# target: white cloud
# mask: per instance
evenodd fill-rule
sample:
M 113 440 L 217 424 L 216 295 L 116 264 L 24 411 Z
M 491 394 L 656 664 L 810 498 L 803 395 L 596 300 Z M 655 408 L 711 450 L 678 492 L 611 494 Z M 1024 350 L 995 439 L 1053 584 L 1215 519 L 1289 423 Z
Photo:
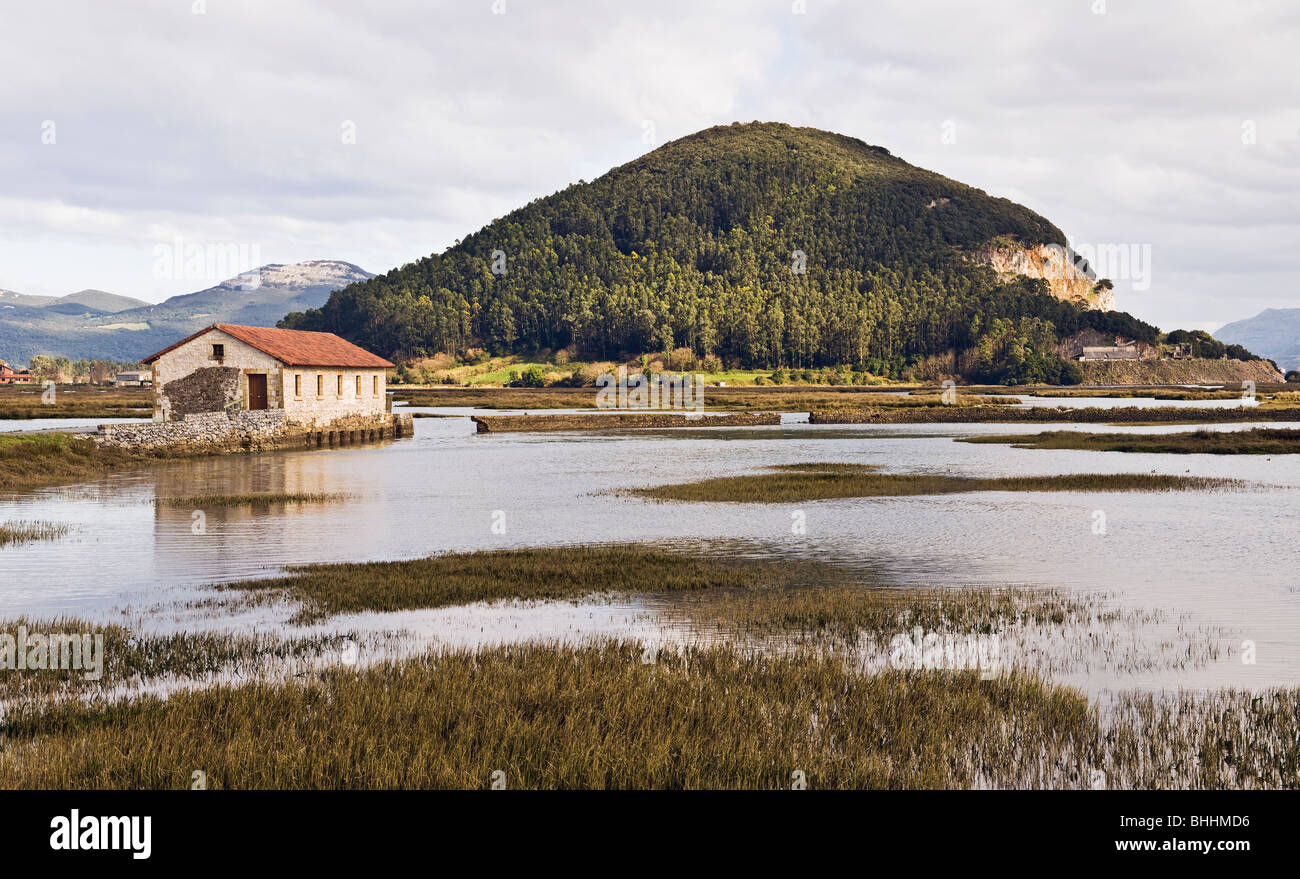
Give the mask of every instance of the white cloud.
M 1051 4 L 1022 0 L 966 4 L 893 0 L 870 4 L 809 0 L 802 16 L 787 2 L 570 2 L 506 0 L 506 15 L 493 15 L 491 2 L 276 2 L 208 0 L 205 15 L 193 15 L 188 3 L 97 4 L 54 0 L 5 11 L 6 52 L 0 58 L 0 288 L 55 294 L 90 285 L 154 300 L 189 289 L 153 280 L 148 253 L 177 234 L 191 241 L 254 242 L 268 261 L 342 257 L 377 272 L 441 249 L 528 200 L 598 174 L 651 148 L 641 140 L 649 119 L 659 143 L 712 124 L 759 119 L 820 126 L 881 144 L 906 160 L 1027 204 L 1082 241 L 1151 244 L 1154 266 L 1152 289 L 1128 296 L 1120 283 L 1120 305 L 1166 327 L 1237 320 L 1263 307 L 1300 304 L 1285 265 L 1300 225 L 1300 113 L 1295 96 L 1300 15 L 1289 2 L 1108 2 L 1106 15 L 1093 15 L 1090 2 Z M 56 123 L 56 144 L 41 143 L 43 121 Z M 956 144 L 940 143 L 941 126 L 955 123 Z M 1247 121 L 1257 130 L 1256 144 L 1240 142 Z M 343 143 L 344 123 L 355 125 L 355 143 Z

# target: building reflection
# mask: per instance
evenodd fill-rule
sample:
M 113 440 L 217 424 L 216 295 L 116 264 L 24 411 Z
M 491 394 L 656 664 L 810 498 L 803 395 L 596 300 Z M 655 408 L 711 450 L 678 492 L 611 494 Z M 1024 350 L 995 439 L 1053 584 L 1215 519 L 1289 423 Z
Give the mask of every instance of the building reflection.
M 155 562 L 160 569 L 193 567 L 196 556 L 230 560 L 240 569 L 257 564 L 260 557 L 273 567 L 285 542 L 292 539 L 296 520 L 320 511 L 320 503 L 242 502 L 248 496 L 338 493 L 336 475 L 319 454 L 272 453 L 263 455 L 217 456 L 178 460 L 155 470 L 154 477 L 154 532 Z M 300 529 L 304 541 L 310 541 L 310 529 Z M 229 502 L 239 496 L 241 502 Z

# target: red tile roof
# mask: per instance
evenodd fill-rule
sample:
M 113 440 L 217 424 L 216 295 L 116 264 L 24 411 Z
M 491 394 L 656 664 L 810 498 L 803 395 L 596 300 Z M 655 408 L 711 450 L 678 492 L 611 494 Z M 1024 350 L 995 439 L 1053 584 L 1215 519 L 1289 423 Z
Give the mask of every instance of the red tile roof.
M 387 368 L 395 365 L 391 362 L 365 350 L 331 333 L 244 326 L 218 323 L 205 328 L 145 358 L 141 362 L 150 363 L 176 348 L 215 329 L 223 332 L 271 356 L 289 366 L 310 366 L 356 368 Z

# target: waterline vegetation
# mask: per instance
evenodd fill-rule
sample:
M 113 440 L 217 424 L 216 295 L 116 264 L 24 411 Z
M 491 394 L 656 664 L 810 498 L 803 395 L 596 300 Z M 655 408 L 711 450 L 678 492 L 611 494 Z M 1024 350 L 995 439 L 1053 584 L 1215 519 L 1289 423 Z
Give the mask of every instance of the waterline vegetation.
M 1228 489 L 1244 486 L 1240 480 L 1156 474 L 1077 474 L 1001 477 L 977 477 L 930 473 L 881 473 L 875 465 L 842 463 L 808 463 L 776 466 L 763 473 L 711 478 L 689 483 L 663 485 L 629 490 L 629 494 L 656 500 L 694 502 L 784 503 L 826 499 L 918 496 L 990 491 L 1033 492 L 1119 492 Z
M 0 548 L 10 544 L 25 543 L 46 540 L 55 540 L 67 535 L 73 529 L 68 524 L 43 521 L 11 520 L 0 522 Z
M 1264 455 L 1300 453 L 1300 429 L 1257 428 L 1245 431 L 1198 431 L 1162 434 L 1142 434 L 1088 433 L 1077 431 L 1051 431 L 1028 435 L 997 435 L 957 438 L 959 442 L 982 444 L 1006 444 L 1025 449 L 1060 449 L 1144 453 L 1233 455 L 1238 454 Z
M 138 463 L 140 459 L 120 451 L 99 449 L 91 439 L 60 433 L 6 436 L 0 434 L 0 491 L 25 489 L 60 483 L 91 480 Z
M 1087 423 L 1140 425 L 1181 423 L 1185 424 L 1300 421 L 1300 406 L 1278 403 L 1262 403 L 1258 405 L 1213 408 L 1165 406 L 1149 407 L 1062 407 L 1036 406 L 1019 407 L 986 405 L 901 407 L 876 405 L 829 407 L 810 410 L 810 424 L 996 423 Z
M 1119 676 L 1207 666 L 1233 650 L 1224 630 L 1185 619 L 1176 620 L 1176 637 L 1168 637 L 1167 616 L 1160 611 L 1123 607 L 1111 594 L 1038 587 L 974 587 L 914 588 L 855 581 L 788 587 L 711 591 L 684 595 L 669 604 L 669 613 L 689 620 L 692 632 L 712 643 L 719 639 L 778 651 L 792 648 L 830 650 L 866 668 L 896 667 L 893 653 L 900 636 L 909 637 L 916 631 L 941 638 L 935 649 L 944 651 L 943 639 L 993 637 L 998 643 L 994 664 L 1055 678 L 1059 675 L 1103 671 Z
M 50 391 L 40 386 L 0 386 L 0 420 L 46 419 L 51 418 L 147 418 L 153 413 L 154 395 L 152 388 L 104 388 L 82 385 L 78 386 L 56 386 Z
M 336 587 L 362 588 L 353 605 L 423 606 L 543 593 L 572 597 L 603 591 L 672 593 L 673 606 L 728 641 L 667 647 L 603 639 L 574 644 L 545 642 L 444 650 L 359 664 L 345 660 L 340 633 L 291 639 L 218 633 L 150 635 L 104 625 L 104 679 L 31 672 L 0 677 L 0 786 L 28 788 L 175 788 L 188 786 L 197 765 L 215 788 L 482 788 L 502 779 L 511 788 L 782 788 L 798 780 L 814 788 L 1096 787 L 1099 774 L 1108 787 L 1295 787 L 1300 690 L 1182 695 L 1171 702 L 1122 692 L 1104 715 L 1081 694 L 1015 662 L 992 667 L 866 668 L 853 647 L 913 629 L 999 637 L 1018 626 L 1042 627 L 1094 645 L 1090 624 L 1126 628 L 1133 620 L 1101 598 L 1034 589 L 893 590 L 865 583 L 846 569 L 817 563 L 687 556 L 660 550 L 619 547 L 561 547 L 460 554 L 408 563 L 312 566 L 311 575 L 337 575 Z M 89 621 L 8 621 L 39 631 L 96 631 Z M 797 631 L 809 638 L 766 651 L 753 638 Z M 461 579 L 477 586 L 456 597 L 429 591 Z M 195 680 L 197 686 L 150 687 L 174 679 Z
M 13 634 L 20 629 L 43 633 L 92 633 L 103 637 L 103 675 L 98 680 L 88 680 L 79 673 L 33 668 L 20 672 L 10 669 L 0 675 L 0 720 L 18 702 L 62 696 L 90 696 L 102 693 L 105 688 L 133 688 L 163 681 L 202 680 L 218 674 L 235 677 L 265 672 L 290 661 L 309 661 L 333 654 L 352 636 L 334 633 L 302 637 L 286 638 L 264 633 L 190 632 L 153 633 L 136 631 L 121 625 L 99 623 L 73 617 L 38 619 L 22 617 L 0 621 L 0 634 Z
M 334 614 L 367 611 L 385 612 L 495 601 L 574 600 L 596 595 L 677 592 L 824 580 L 828 567 L 811 562 L 762 562 L 680 554 L 628 545 L 589 545 L 452 553 L 407 561 L 308 565 L 288 569 L 288 576 L 226 584 L 223 589 L 250 591 L 270 590 L 281 591 L 304 605 L 295 621 L 312 622 Z
M 1100 778 L 1108 788 L 1296 787 L 1300 690 L 1179 695 L 1169 701 L 1122 693 L 1104 720 L 1081 693 L 1015 671 L 984 680 L 976 672 L 863 672 L 824 652 L 759 657 L 727 645 L 658 652 L 650 662 L 638 642 L 603 642 L 576 646 L 545 644 L 450 651 L 357 669 L 333 667 L 312 678 L 275 683 L 253 682 L 91 705 L 75 700 L 17 706 L 5 715 L 0 784 L 12 788 L 179 788 L 188 786 L 194 766 L 202 766 L 214 788 L 487 788 L 496 779 L 511 788 L 787 788 L 799 780 L 814 788 L 1096 787 Z M 210 731 L 219 718 L 222 735 L 215 740 Z

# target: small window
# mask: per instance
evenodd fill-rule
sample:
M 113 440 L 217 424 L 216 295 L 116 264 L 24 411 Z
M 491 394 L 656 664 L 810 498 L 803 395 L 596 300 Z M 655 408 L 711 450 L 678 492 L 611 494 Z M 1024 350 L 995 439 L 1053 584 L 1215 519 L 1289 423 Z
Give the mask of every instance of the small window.
M 337 374 L 336 391 L 336 395 L 341 398 L 342 392 L 343 381 L 344 377 L 342 373 Z
M 318 373 L 317 378 L 317 386 L 316 393 L 318 397 L 323 395 L 323 375 Z
M 296 397 L 300 397 L 302 393 L 302 374 L 295 374 L 295 381 L 294 392 Z
M 358 399 L 362 394 L 362 377 L 358 374 L 355 378 L 355 395 Z
M 379 394 L 379 378 L 377 375 L 373 377 L 373 394 L 378 397 Z
M 212 358 L 220 360 L 224 357 L 224 344 L 212 344 Z

